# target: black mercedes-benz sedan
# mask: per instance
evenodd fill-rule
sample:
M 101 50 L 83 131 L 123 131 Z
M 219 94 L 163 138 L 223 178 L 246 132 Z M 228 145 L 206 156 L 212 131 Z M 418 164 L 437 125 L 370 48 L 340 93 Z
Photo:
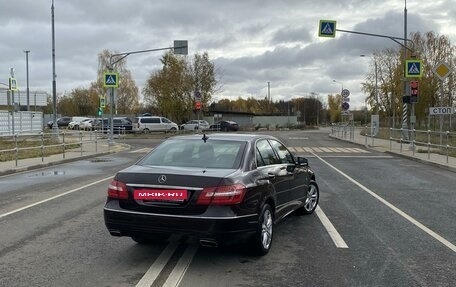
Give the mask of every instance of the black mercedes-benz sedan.
M 148 243 L 172 234 L 195 236 L 203 246 L 216 246 L 222 243 L 247 242 L 256 254 L 264 255 L 270 250 L 273 237 L 273 225 L 294 211 L 301 214 L 310 214 L 314 212 L 319 200 L 319 190 L 314 173 L 310 168 L 306 158 L 293 156 L 285 146 L 277 138 L 266 135 L 238 134 L 207 134 L 201 135 L 178 136 L 169 138 L 136 163 L 117 173 L 108 188 L 108 198 L 104 208 L 105 225 L 112 236 L 128 236 L 139 243 Z

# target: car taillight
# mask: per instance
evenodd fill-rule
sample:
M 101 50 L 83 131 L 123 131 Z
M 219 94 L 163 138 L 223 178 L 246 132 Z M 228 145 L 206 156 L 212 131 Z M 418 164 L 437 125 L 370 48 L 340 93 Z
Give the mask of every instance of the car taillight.
M 234 185 L 223 186 L 213 187 L 208 187 L 203 189 L 198 198 L 197 204 L 206 205 L 212 204 L 215 205 L 231 205 L 238 204 L 242 201 L 244 196 L 246 192 L 246 187 L 241 184 L 236 184 Z
M 126 184 L 122 182 L 116 180 L 112 180 L 108 187 L 108 196 L 109 198 L 122 199 L 128 199 L 128 193 Z

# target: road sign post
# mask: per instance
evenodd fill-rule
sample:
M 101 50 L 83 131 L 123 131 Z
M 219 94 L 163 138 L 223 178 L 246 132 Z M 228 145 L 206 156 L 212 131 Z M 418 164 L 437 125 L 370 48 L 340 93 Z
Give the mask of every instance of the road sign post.
M 444 80 L 451 74 L 452 70 L 450 66 L 446 63 L 442 61 L 432 69 L 433 73 L 440 79 L 440 102 L 443 107 L 444 90 L 443 89 Z M 443 114 L 441 114 L 440 117 L 440 124 L 439 122 L 440 128 L 440 145 L 442 145 L 443 140 L 443 136 L 442 132 L 443 128 Z

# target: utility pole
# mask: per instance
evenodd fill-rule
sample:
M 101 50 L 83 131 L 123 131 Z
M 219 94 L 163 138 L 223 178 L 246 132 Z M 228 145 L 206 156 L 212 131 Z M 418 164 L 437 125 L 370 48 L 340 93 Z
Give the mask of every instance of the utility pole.
M 273 109 L 272 105 L 272 101 L 270 93 L 270 83 L 268 80 L 268 96 L 267 96 L 269 104 L 271 108 L 271 114 L 272 116 Z
M 11 120 L 12 126 L 12 134 L 14 137 L 15 133 L 15 105 L 14 92 L 14 88 L 13 90 L 12 84 L 10 88 L 11 95 L 11 99 L 12 109 L 11 113 L 12 117 L 12 122 Z M 14 68 L 10 68 L 10 75 L 11 79 L 14 79 Z
M 404 12 L 404 51 L 403 55 L 404 59 L 403 84 L 403 96 L 405 97 L 407 93 L 407 84 L 406 71 L 406 67 L 405 62 L 407 58 L 407 42 L 405 39 L 407 39 L 407 15 L 406 0 L 403 1 L 405 1 Z M 403 102 L 402 124 L 403 134 L 403 135 L 407 141 L 409 139 L 407 129 L 408 128 L 407 121 L 407 103 Z
M 30 104 L 29 87 L 29 72 L 28 59 L 28 55 L 30 51 L 31 50 L 25 50 L 24 52 L 26 55 L 26 88 L 27 106 L 27 111 L 30 111 Z
M 54 17 L 54 0 L 52 0 L 51 11 L 52 33 L 52 66 L 53 80 L 52 84 L 53 106 L 53 119 L 52 132 L 54 135 L 58 135 L 57 117 L 56 88 L 56 83 L 55 62 L 55 38 Z

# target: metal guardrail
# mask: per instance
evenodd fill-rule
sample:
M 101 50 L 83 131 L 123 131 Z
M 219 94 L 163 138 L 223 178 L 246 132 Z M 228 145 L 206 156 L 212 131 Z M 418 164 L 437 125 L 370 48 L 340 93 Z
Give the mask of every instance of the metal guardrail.
M 449 163 L 449 157 L 450 151 L 456 150 L 456 133 L 452 133 L 448 131 L 443 131 L 445 132 L 426 130 L 428 131 L 418 130 L 398 129 L 390 128 L 390 134 L 389 138 L 390 142 L 390 151 L 392 148 L 392 142 L 395 141 L 400 143 L 400 151 L 402 152 L 403 148 L 403 144 L 408 144 L 414 156 L 417 147 L 425 147 L 428 155 L 428 159 L 430 159 L 431 151 L 437 152 L 442 154 L 443 152 L 446 156 L 446 162 Z M 400 137 L 395 137 L 396 133 L 400 133 Z M 403 136 L 409 134 L 411 135 L 408 138 Z M 411 138 L 412 140 L 408 140 Z
M 331 133 L 332 135 L 336 135 L 337 133 L 337 137 L 347 139 L 347 134 L 349 139 L 350 140 L 354 141 L 354 137 L 355 129 L 353 125 L 345 124 L 336 124 L 331 126 Z
M 375 138 L 378 141 L 382 140 L 389 141 L 389 150 L 393 152 L 393 144 L 395 150 L 399 149 L 400 153 L 404 152 L 404 146 L 408 146 L 407 150 L 412 152 L 413 157 L 417 151 L 417 148 L 423 148 L 422 152 L 426 150 L 429 160 L 432 153 L 437 153 L 446 157 L 446 163 L 449 163 L 450 154 L 456 152 L 456 133 L 447 131 L 443 132 L 427 130 L 415 130 L 389 128 L 389 136 L 379 137 L 368 133 L 370 127 L 366 126 L 363 128 L 364 132 L 364 144 L 367 148 L 370 140 L 370 145 L 374 146 Z M 338 137 L 355 141 L 355 130 L 354 126 L 337 124 L 332 126 L 331 134 Z M 358 137 L 358 141 L 361 143 L 362 139 Z
M 62 154 L 62 158 L 65 159 L 67 152 L 80 152 L 81 156 L 86 152 L 99 153 L 99 145 L 102 143 L 106 143 L 109 151 L 108 137 L 103 132 L 97 131 L 92 131 L 88 132 L 84 131 L 61 131 L 56 135 L 52 133 L 26 134 L 18 134 L 6 136 L 0 136 L 0 140 L 14 147 L 0 150 L 0 158 L 5 158 L 15 160 L 16 168 L 18 165 L 18 160 L 27 158 L 28 157 L 21 158 L 19 153 L 27 151 L 39 150 L 41 161 L 44 162 L 44 157 L 56 154 Z M 52 148 L 56 148 L 60 150 L 58 152 L 46 153 L 46 149 L 50 149 Z M 29 146 L 20 146 L 19 141 L 32 143 Z

